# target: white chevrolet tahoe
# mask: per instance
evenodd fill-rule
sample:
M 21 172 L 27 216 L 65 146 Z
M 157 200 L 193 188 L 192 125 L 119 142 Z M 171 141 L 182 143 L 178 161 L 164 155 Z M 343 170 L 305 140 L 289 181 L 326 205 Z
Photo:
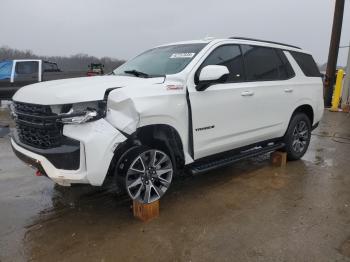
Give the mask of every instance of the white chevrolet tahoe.
M 297 47 L 274 42 L 242 38 L 209 39 L 168 44 L 151 49 L 137 56 L 105 76 L 59 80 L 29 85 L 21 89 L 14 95 L 11 109 L 16 125 L 11 141 L 14 152 L 21 159 L 60 185 L 83 183 L 100 186 L 107 181 L 114 181 L 133 199 L 142 203 L 149 203 L 160 199 L 168 189 L 175 174 L 184 171 L 200 173 L 228 165 L 244 158 L 278 150 L 286 150 L 289 160 L 297 160 L 303 156 L 309 146 L 311 131 L 318 125 L 323 113 L 323 86 L 319 71 L 311 55 Z

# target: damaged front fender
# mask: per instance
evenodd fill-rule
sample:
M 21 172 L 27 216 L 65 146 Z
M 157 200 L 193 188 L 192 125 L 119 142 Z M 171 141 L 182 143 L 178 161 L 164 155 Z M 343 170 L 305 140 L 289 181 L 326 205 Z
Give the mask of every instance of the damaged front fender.
M 131 134 L 135 132 L 140 120 L 140 115 L 137 111 L 134 103 L 132 99 L 128 96 L 120 89 L 116 92 L 111 92 L 108 98 L 107 105 L 106 120 L 113 126 L 117 129 L 127 134 Z

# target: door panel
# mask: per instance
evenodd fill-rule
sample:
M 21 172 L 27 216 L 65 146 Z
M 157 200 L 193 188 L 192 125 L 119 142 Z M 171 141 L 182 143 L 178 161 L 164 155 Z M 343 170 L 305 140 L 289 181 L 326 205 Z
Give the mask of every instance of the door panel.
M 293 87 L 287 83 L 286 79 L 292 75 L 287 70 L 287 64 L 278 57 L 278 52 L 271 48 L 246 46 L 241 48 L 244 59 L 244 71 L 238 64 L 238 55 L 227 62 L 227 52 L 234 52 L 234 50 L 225 50 L 225 52 L 218 52 L 215 60 L 215 50 L 210 54 L 197 71 L 194 83 L 188 87 L 192 113 L 194 157 L 196 159 L 274 138 L 281 137 L 290 110 L 285 94 L 290 94 Z M 206 64 L 216 64 L 228 66 L 230 73 L 229 81 L 222 84 L 214 84 L 203 91 L 198 91 L 194 88 L 198 82 L 198 72 Z
M 276 82 L 266 82 L 264 83 L 233 83 L 212 85 L 204 91 L 200 92 L 197 91 L 189 92 L 192 110 L 194 145 L 194 151 L 196 159 L 217 153 L 222 152 L 276 137 L 280 130 L 283 120 L 283 111 L 277 109 L 282 107 L 282 101 L 275 99 L 271 99 L 276 92 L 282 94 L 284 88 Z

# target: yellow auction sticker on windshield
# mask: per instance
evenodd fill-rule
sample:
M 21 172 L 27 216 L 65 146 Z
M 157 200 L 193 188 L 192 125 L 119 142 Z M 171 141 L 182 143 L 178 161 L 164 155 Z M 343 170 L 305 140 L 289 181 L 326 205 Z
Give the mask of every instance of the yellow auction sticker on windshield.
M 174 53 L 169 57 L 172 58 L 191 58 L 196 54 L 194 53 Z

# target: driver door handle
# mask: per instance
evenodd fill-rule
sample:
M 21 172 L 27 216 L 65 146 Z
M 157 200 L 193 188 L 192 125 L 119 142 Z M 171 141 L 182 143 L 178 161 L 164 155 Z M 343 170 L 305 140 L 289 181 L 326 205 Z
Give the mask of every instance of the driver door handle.
M 293 89 L 292 88 L 288 88 L 283 90 L 287 93 L 292 93 L 293 91 Z
M 243 91 L 241 94 L 241 96 L 253 96 L 254 94 L 254 92 L 252 91 Z

